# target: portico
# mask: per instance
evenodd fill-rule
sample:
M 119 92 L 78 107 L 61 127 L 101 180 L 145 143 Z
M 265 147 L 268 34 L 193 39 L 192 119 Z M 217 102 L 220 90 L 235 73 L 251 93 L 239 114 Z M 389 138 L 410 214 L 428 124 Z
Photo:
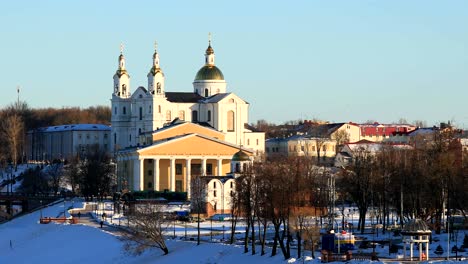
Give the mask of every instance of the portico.
M 135 191 L 147 191 L 145 190 L 180 192 L 189 192 L 190 188 L 190 183 L 192 175 L 212 176 L 224 176 L 231 171 L 230 165 L 233 155 L 240 149 L 236 146 L 227 142 L 206 136 L 197 134 L 187 134 L 154 142 L 151 146 L 143 148 L 125 151 L 121 151 L 117 157 L 118 165 L 118 174 L 119 188 Z M 128 186 L 123 186 L 126 181 Z

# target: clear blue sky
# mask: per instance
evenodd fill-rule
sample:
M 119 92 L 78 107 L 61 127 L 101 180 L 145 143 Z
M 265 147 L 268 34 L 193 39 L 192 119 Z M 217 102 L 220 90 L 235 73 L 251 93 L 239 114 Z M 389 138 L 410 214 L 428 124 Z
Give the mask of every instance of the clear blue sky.
M 405 117 L 408 121 L 425 120 L 430 124 L 453 119 L 460 126 L 468 127 L 468 1 L 349 1 L 198 1 L 32 1 L 3 1 L 0 16 L 1 29 L 0 54 L 1 88 L 0 107 L 16 101 L 16 86 L 21 85 L 21 98 L 33 107 L 47 107 L 109 105 L 112 91 L 112 77 L 116 69 L 120 43 L 124 43 L 128 70 L 131 76 L 132 89 L 147 85 L 146 75 L 152 63 L 153 43 L 157 39 L 162 67 L 166 76 L 166 91 L 192 91 L 192 82 L 198 69 L 203 65 L 208 32 L 212 32 L 217 64 L 223 72 L 228 83 L 228 89 L 251 103 L 250 122 L 262 119 L 278 123 L 289 120 L 315 118 L 337 122 L 346 121 L 362 122 L 370 119 L 388 123 Z

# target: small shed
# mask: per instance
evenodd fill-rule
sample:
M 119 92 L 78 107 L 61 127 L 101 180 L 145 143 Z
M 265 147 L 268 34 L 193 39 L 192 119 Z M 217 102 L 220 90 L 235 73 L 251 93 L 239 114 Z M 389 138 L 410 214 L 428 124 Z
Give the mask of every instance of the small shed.
M 429 258 L 429 238 L 431 234 L 431 231 L 423 220 L 419 219 L 413 219 L 406 223 L 403 227 L 401 233 L 403 237 L 404 244 L 410 244 L 410 260 L 413 261 L 413 247 L 415 243 L 419 243 L 419 261 L 428 260 Z M 423 243 L 425 243 L 425 249 L 426 253 L 423 253 Z M 404 247 L 404 257 L 406 257 L 406 247 Z

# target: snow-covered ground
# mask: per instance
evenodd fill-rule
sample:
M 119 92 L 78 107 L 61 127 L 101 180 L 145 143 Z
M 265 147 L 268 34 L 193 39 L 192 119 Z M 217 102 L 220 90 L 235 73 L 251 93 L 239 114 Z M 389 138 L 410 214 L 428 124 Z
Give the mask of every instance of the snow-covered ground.
M 176 239 L 169 238 L 167 242 L 170 253 L 164 257 L 159 249 L 148 250 L 139 256 L 129 256 L 123 249 L 123 244 L 117 237 L 98 228 L 84 225 L 58 224 L 38 224 L 39 215 L 54 217 L 61 215 L 64 209 L 72 206 L 76 208 L 84 206 L 82 202 L 76 200 L 58 203 L 0 225 L 0 263 L 127 263 L 241 263 L 245 264 L 252 263 L 303 263 L 321 263 L 318 259 L 313 260 L 308 257 L 304 259 L 296 259 L 284 260 L 280 254 L 275 257 L 257 255 L 244 254 L 242 246 L 207 242 L 211 239 L 209 235 L 204 237 L 204 242 L 198 247 L 194 241 L 184 241 L 185 231 L 185 224 L 176 224 Z M 229 222 L 213 222 L 213 229 L 222 231 L 222 224 L 227 228 Z M 211 222 L 207 221 L 203 223 L 205 235 L 209 234 L 211 227 Z M 446 235 L 439 235 L 441 245 L 446 251 Z M 188 224 L 188 235 L 194 234 L 195 224 Z M 431 255 L 438 244 L 433 242 L 430 249 Z M 388 249 L 377 248 L 379 255 Z M 215 238 L 220 239 L 222 234 L 218 233 Z M 115 224 L 118 219 L 114 218 L 111 223 Z M 305 253 L 310 256 L 310 251 Z M 169 229 L 169 234 L 173 232 Z

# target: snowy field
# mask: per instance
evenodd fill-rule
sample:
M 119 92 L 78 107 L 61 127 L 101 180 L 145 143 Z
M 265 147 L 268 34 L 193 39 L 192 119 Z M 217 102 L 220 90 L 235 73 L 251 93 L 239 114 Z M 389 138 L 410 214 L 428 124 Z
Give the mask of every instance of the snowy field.
M 320 263 L 319 259 L 310 259 L 311 252 L 306 250 L 304 258 L 284 260 L 280 249 L 277 256 L 270 258 L 270 248 L 267 249 L 267 255 L 259 256 L 260 247 L 257 248 L 257 254 L 253 256 L 249 253 L 243 254 L 243 245 L 229 245 L 221 243 L 223 237 L 227 240 L 230 234 L 230 222 L 205 221 L 201 223 L 203 243 L 199 246 L 189 238 L 196 240 L 196 223 L 172 222 L 167 228 L 167 245 L 170 252 L 165 257 L 159 249 L 148 250 L 139 256 L 129 256 L 123 249 L 123 243 L 113 234 L 96 227 L 79 224 L 75 225 L 65 224 L 39 224 L 40 215 L 51 217 L 58 217 L 63 215 L 64 209 L 84 207 L 84 203 L 77 198 L 72 201 L 63 201 L 0 225 L 0 264 L 7 263 L 101 263 L 212 263 L 240 263 L 244 264 L 255 263 Z M 104 211 L 109 216 L 104 221 L 109 225 L 127 225 L 126 220 L 122 215 L 112 214 L 112 203 L 101 203 L 93 213 L 94 217 L 99 218 Z M 448 234 L 432 235 L 437 241 L 430 245 L 430 258 L 447 256 L 447 248 L 453 246 L 453 242 L 447 243 Z M 388 255 L 388 245 L 375 247 L 381 262 L 372 263 L 381 263 L 388 262 L 384 258 L 395 258 L 397 254 Z M 380 234 L 355 235 L 368 240 L 384 240 L 392 237 L 389 233 L 383 235 L 380 229 Z M 347 208 L 347 222 L 357 223 L 357 216 L 352 208 Z M 461 230 L 458 234 L 458 247 L 462 243 L 464 234 L 468 232 Z M 443 255 L 439 256 L 434 253 L 435 249 L 439 244 L 444 250 Z M 352 252 L 370 253 L 373 249 L 357 249 Z M 237 231 L 241 233 L 237 235 L 242 238 L 243 224 L 238 224 Z M 449 261 L 432 261 L 428 263 L 452 263 Z M 20 166 L 15 174 L 21 173 L 25 168 Z M 468 252 L 458 254 L 466 259 Z M 291 256 L 296 256 L 296 251 L 293 247 Z M 321 252 L 317 251 L 314 256 L 319 257 Z M 351 261 L 351 263 L 367 263 L 360 261 Z M 337 224 L 341 225 L 337 217 Z M 451 253 L 452 258 L 456 254 Z M 17 188 L 18 182 L 13 189 Z M 70 216 L 67 210 L 66 215 Z
M 320 263 L 319 259 L 313 260 L 308 257 L 304 259 L 295 259 L 285 260 L 281 257 L 281 253 L 275 257 L 244 254 L 241 246 L 226 245 L 221 243 L 214 243 L 204 242 L 199 247 L 192 241 L 182 241 L 185 231 L 185 225 L 176 225 L 176 238 L 167 240 L 170 253 L 164 256 L 160 250 L 155 249 L 149 250 L 139 256 L 129 256 L 123 251 L 122 244 L 117 237 L 98 228 L 84 225 L 56 224 L 39 224 L 38 221 L 41 211 L 37 211 L 18 218 L 4 224 L 0 225 L 0 263 L 120 263 L 241 263 L 245 264 L 252 263 Z M 61 215 L 64 209 L 71 206 L 70 201 L 65 204 L 61 202 L 43 209 L 42 215 L 54 217 Z M 84 204 L 76 200 L 73 205 L 78 208 Z M 206 231 L 211 223 L 206 221 L 203 225 Z M 222 226 L 221 223 L 215 223 L 213 228 L 218 229 Z M 440 242 L 444 245 L 444 236 L 440 235 Z

